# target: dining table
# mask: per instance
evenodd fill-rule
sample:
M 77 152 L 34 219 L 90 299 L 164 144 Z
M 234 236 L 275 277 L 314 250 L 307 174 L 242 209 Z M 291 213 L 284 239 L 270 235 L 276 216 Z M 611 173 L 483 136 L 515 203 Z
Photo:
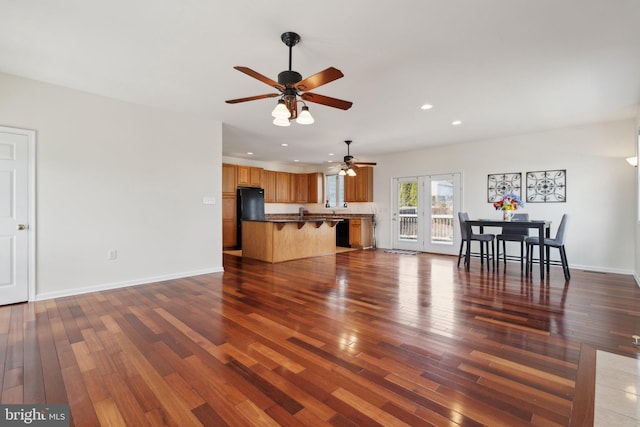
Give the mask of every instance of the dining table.
M 538 230 L 538 237 L 540 242 L 543 243 L 545 238 L 550 238 L 550 231 L 551 221 L 543 220 L 521 220 L 517 219 L 505 220 L 483 219 L 470 219 L 464 222 L 467 229 L 467 236 L 472 236 L 472 226 L 478 226 L 481 234 L 484 233 L 484 227 L 498 227 L 503 229 L 503 233 L 507 235 L 509 228 L 516 228 L 520 229 L 525 228 Z M 545 248 L 544 244 L 539 244 L 540 279 L 544 281 L 545 273 Z M 469 242 L 467 242 L 466 247 L 465 262 L 466 270 L 469 271 L 471 251 Z M 527 275 L 528 273 L 528 265 L 527 267 Z M 546 256 L 550 255 L 547 252 Z

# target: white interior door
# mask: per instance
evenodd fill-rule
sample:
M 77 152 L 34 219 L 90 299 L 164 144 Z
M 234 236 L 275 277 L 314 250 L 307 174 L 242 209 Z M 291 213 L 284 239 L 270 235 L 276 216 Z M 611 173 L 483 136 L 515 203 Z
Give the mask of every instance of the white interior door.
M 30 151 L 35 139 L 35 133 L 31 131 L 0 127 L 0 305 L 28 301 L 30 294 L 30 272 L 31 268 L 30 259 L 30 221 L 32 214 L 30 208 L 30 181 L 31 173 L 29 169 L 31 161 Z
M 394 189 L 392 215 L 393 248 L 447 254 L 456 254 L 459 247 L 460 235 L 454 214 L 460 210 L 461 194 L 461 176 L 458 172 L 449 174 L 427 175 L 403 178 L 394 178 L 392 188 Z

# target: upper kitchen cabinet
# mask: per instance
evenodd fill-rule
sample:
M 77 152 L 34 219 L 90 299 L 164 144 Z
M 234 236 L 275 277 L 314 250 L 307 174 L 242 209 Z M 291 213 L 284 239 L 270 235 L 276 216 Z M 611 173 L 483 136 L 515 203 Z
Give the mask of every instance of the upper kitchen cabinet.
M 261 168 L 257 168 L 254 167 L 250 168 L 250 186 L 253 187 L 258 187 L 262 188 L 263 186 L 262 178 L 263 176 L 263 169 Z
M 236 175 L 237 181 L 237 186 L 258 187 L 262 187 L 261 177 L 263 169 L 249 166 L 237 165 L 237 171 Z
M 297 193 L 298 184 L 297 175 L 292 173 L 289 173 L 289 178 L 290 182 L 289 187 L 289 202 L 292 203 L 297 203 L 298 201 L 298 191 Z
M 236 191 L 236 165 L 226 164 L 222 164 L 222 193 L 225 194 L 235 195 Z
M 290 197 L 290 174 L 286 172 L 276 172 L 276 203 L 287 203 L 291 202 Z
M 237 187 L 259 187 L 264 189 L 264 203 L 324 203 L 324 174 L 320 172 L 310 173 L 294 173 L 266 170 L 262 168 L 241 165 L 223 164 L 222 179 L 223 194 L 235 196 Z M 353 194 L 355 199 L 356 190 L 354 186 Z
M 264 199 L 265 203 L 276 203 L 277 199 L 276 198 L 276 171 L 264 170 L 263 173 L 263 185 L 265 197 Z
M 369 167 L 359 167 L 356 171 L 357 175 L 355 177 L 345 176 L 344 180 L 345 184 L 345 193 L 344 198 L 345 202 L 373 202 L 373 168 Z
M 314 173 L 308 173 L 308 186 L 309 190 L 308 195 L 308 203 L 324 203 L 324 174 L 320 172 Z
M 296 197 L 296 203 L 309 203 L 309 178 L 308 174 L 295 174 L 297 186 Z

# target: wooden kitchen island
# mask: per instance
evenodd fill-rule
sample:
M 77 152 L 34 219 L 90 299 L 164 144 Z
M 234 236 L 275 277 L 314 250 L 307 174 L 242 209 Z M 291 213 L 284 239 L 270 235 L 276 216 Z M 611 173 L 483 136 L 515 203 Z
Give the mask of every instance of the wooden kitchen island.
M 242 256 L 254 259 L 273 263 L 303 258 L 334 254 L 336 253 L 336 224 L 342 220 L 331 218 L 306 218 L 302 217 L 298 219 L 248 220 L 242 220 Z

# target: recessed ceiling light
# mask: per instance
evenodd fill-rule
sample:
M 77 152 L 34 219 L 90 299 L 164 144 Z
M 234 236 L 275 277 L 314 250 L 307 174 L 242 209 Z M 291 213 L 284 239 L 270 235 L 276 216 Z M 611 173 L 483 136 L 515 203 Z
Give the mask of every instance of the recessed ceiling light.
M 327 155 L 331 156 L 334 156 L 334 153 L 330 153 Z
M 423 104 L 420 108 L 423 110 L 428 110 L 433 108 L 433 105 L 431 104 Z
M 251 152 L 247 152 L 248 155 L 252 155 L 255 153 Z
M 458 120 L 456 120 L 451 123 L 451 124 L 455 126 L 462 124 L 462 121 Z
M 286 143 L 282 143 L 281 146 L 286 147 L 289 145 Z
M 295 159 L 294 162 L 299 162 L 299 160 Z

